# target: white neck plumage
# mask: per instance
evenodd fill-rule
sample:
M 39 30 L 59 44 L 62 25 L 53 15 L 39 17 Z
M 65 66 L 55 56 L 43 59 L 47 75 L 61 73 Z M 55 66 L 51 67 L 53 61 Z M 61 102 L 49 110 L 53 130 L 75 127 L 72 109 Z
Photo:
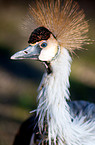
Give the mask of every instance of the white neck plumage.
M 39 115 L 39 119 L 38 123 L 40 131 L 41 130 L 43 130 L 44 126 L 44 122 L 46 119 L 48 126 L 48 131 L 49 145 L 51 144 L 51 141 L 52 137 L 55 143 L 57 137 L 60 145 L 64 144 L 60 142 L 64 142 L 64 138 L 66 134 L 69 130 L 66 129 L 69 129 L 68 123 L 69 125 L 71 121 L 71 117 L 69 113 L 69 109 L 68 105 L 66 101 L 67 100 L 69 99 L 69 89 L 68 91 L 69 85 L 69 81 L 70 69 L 71 65 L 70 64 L 72 60 L 67 50 L 64 48 L 56 60 L 53 60 L 51 63 L 52 71 L 54 71 L 50 74 L 48 75 L 46 74 L 45 73 L 40 86 L 41 89 L 38 97 L 39 101 L 39 104 L 37 108 L 37 114 Z
M 38 123 L 39 131 L 48 131 L 48 137 L 49 145 L 53 144 L 56 145 L 56 141 L 58 145 L 81 145 L 83 141 L 83 145 L 94 145 L 91 141 L 94 140 L 95 142 L 95 136 L 93 136 L 93 132 L 91 132 L 90 128 L 92 127 L 93 130 L 93 124 L 91 123 L 84 123 L 84 121 L 85 117 L 82 117 L 82 118 L 78 120 L 77 117 L 72 121 L 72 117 L 70 114 L 70 109 L 66 100 L 69 100 L 69 89 L 68 91 L 69 85 L 69 77 L 71 69 L 70 70 L 72 60 L 70 56 L 68 51 L 64 48 L 61 51 L 61 52 L 57 58 L 51 62 L 52 72 L 53 73 L 48 74 L 44 74 L 42 81 L 39 88 L 39 92 L 38 99 L 39 103 L 37 109 L 37 114 L 39 117 Z M 88 135 L 91 136 L 91 140 L 88 139 L 87 137 Z

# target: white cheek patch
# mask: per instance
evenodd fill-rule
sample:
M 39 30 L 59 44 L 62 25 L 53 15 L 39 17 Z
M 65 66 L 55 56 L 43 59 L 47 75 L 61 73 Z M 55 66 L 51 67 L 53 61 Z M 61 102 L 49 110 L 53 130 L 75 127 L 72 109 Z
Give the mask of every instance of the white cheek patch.
M 56 39 L 54 38 L 52 34 L 51 34 L 49 39 L 46 41 L 47 45 L 44 49 L 43 47 L 42 49 L 39 56 L 39 60 L 44 61 L 50 61 L 56 56 L 58 49 L 58 43 Z
M 42 49 L 42 50 L 39 56 L 39 60 L 44 61 L 51 61 L 53 59 L 57 52 L 57 47 L 55 46 L 51 46 L 53 47 L 49 47 Z

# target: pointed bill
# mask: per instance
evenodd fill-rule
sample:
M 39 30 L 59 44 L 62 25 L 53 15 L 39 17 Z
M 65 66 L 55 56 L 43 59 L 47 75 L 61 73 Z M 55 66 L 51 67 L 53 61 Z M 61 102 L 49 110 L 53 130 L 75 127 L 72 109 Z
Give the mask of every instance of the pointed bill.
M 29 45 L 28 47 L 16 53 L 12 56 L 11 55 L 11 59 L 16 59 L 14 60 L 23 59 L 34 59 L 38 60 L 38 59 L 41 49 L 39 46 L 40 45 L 35 45 L 33 46 Z

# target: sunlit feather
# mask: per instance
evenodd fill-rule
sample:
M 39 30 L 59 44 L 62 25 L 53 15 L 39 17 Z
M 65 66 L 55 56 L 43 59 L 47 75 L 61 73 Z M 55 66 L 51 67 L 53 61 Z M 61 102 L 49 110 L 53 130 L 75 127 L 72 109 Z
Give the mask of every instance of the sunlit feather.
M 73 2 L 73 0 L 65 0 L 64 2 L 61 0 L 38 0 L 40 1 L 36 0 L 31 4 L 30 9 L 31 22 L 30 23 L 34 20 L 37 26 L 43 26 L 47 28 L 54 34 L 58 41 L 61 46 L 67 49 L 69 49 L 69 51 L 73 51 L 74 49 L 78 49 L 82 48 L 82 45 L 88 43 L 89 39 L 87 37 L 88 28 L 88 24 L 86 20 L 85 19 L 85 15 L 82 9 L 81 11 L 77 2 Z

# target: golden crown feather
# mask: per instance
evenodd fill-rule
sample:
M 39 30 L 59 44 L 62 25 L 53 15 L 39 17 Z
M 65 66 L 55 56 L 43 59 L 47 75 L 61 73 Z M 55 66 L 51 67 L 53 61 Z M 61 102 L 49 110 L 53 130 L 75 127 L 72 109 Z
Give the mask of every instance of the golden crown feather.
M 80 10 L 78 3 L 72 0 L 35 0 L 36 1 L 32 1 L 29 12 L 30 14 L 30 19 L 28 20 L 30 25 L 29 32 L 34 22 L 35 23 L 35 27 L 45 26 L 48 30 L 52 32 L 61 46 L 67 49 L 71 52 L 76 49 L 81 49 L 83 44 L 88 44 L 89 39 L 88 39 L 87 35 L 88 29 L 88 23 L 86 19 L 85 21 L 85 15 L 83 11 L 84 10 Z

